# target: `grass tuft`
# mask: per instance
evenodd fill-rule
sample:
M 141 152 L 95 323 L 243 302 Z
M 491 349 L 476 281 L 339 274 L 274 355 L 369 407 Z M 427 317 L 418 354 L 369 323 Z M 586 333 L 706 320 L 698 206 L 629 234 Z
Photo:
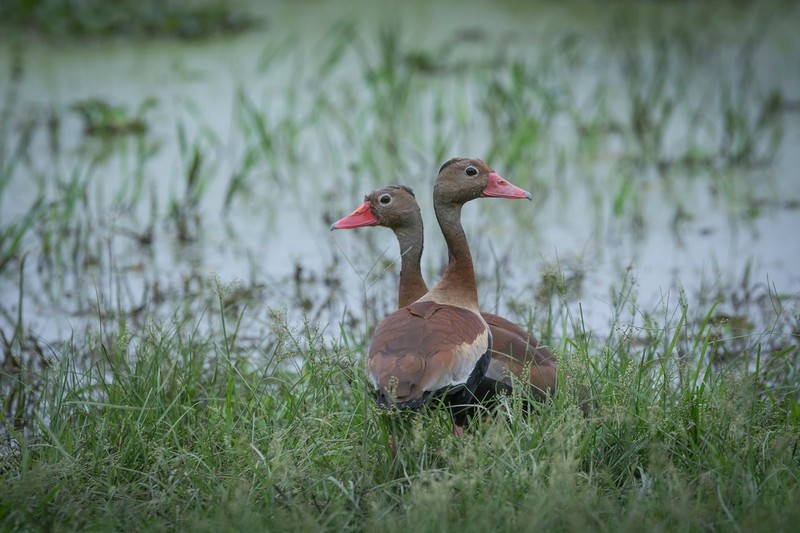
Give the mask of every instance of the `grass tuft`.
M 58 362 L 43 374 L 29 431 L 24 434 L 4 422 L 5 436 L 0 515 L 4 527 L 54 527 L 227 528 L 263 527 L 361 529 L 451 528 L 632 528 L 785 527 L 792 518 L 799 477 L 797 389 L 766 395 L 753 375 L 714 369 L 712 320 L 717 308 L 708 309 L 698 330 L 691 327 L 691 310 L 682 305 L 676 322 L 654 333 L 642 348 L 615 334 L 603 341 L 567 339 L 562 368 L 567 385 L 526 415 L 524 386 L 472 422 L 468 438 L 453 438 L 447 414 L 434 408 L 414 416 L 388 417 L 375 409 L 359 357 L 364 347 L 327 340 L 312 323 L 290 326 L 276 315 L 269 351 L 254 351 L 238 340 L 235 326 L 223 321 L 221 334 L 207 335 L 187 319 L 131 331 L 123 321 L 108 342 L 96 345 L 100 358 L 88 369 L 75 364 L 80 348 L 69 344 L 57 353 Z M 586 419 L 577 404 L 579 383 L 591 384 L 592 413 Z M 388 452 L 388 434 L 397 435 L 398 456 Z M 217 283 L 220 306 L 231 288 Z

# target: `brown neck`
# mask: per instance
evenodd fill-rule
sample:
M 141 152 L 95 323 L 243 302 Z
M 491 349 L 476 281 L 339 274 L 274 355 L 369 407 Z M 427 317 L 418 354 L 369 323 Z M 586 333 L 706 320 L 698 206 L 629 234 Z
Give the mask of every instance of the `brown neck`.
M 395 229 L 394 232 L 400 246 L 401 262 L 401 267 L 398 297 L 398 308 L 402 308 L 414 302 L 429 291 L 422 275 L 420 265 L 423 248 L 423 225 L 420 217 L 418 223 L 406 227 Z
M 443 276 L 430 292 L 430 299 L 478 311 L 478 302 L 477 289 L 472 259 L 467 240 L 461 224 L 461 205 L 441 202 L 435 202 L 435 210 L 438 221 L 448 247 L 449 262 Z

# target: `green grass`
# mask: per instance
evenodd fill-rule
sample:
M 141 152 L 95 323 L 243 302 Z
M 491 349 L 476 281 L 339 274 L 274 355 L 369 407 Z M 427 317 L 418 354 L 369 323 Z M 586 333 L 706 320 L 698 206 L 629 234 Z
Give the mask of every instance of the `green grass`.
M 327 337 L 312 323 L 289 325 L 276 315 L 267 341 L 256 346 L 237 337 L 242 313 L 205 309 L 217 325 L 209 332 L 188 316 L 130 331 L 125 321 L 87 348 L 69 343 L 51 353 L 49 369 L 19 383 L 37 398 L 16 418 L 5 408 L 0 503 L 0 522 L 4 529 L 154 529 L 451 530 L 638 530 L 644 527 L 660 530 L 788 530 L 800 516 L 800 448 L 798 383 L 775 387 L 763 381 L 759 366 L 777 355 L 758 337 L 738 356 L 755 355 L 753 372 L 734 365 L 716 366 L 715 307 L 696 314 L 682 305 L 651 321 L 646 341 L 636 342 L 620 321 L 606 340 L 585 335 L 573 317 L 557 312 L 568 333 L 560 343 L 562 378 L 570 377 L 555 396 L 525 417 L 522 393 L 504 399 L 496 410 L 473 422 L 469 438 L 452 437 L 448 417 L 434 408 L 410 419 L 395 430 L 401 452 L 394 458 L 387 449 L 387 433 L 394 425 L 377 411 L 364 378 L 362 336 L 346 329 Z M 576 405 L 576 389 L 588 385 L 593 401 L 593 413 L 585 419 Z M 782 338 L 784 366 L 798 365 L 797 335 Z M 95 363 L 83 368 L 87 349 L 93 350 Z M 230 289 L 217 288 L 222 306 Z

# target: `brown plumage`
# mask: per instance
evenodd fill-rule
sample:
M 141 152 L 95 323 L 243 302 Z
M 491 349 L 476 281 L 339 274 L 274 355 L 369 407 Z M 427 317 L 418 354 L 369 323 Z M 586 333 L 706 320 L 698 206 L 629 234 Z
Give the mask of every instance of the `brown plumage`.
M 481 197 L 530 198 L 529 194 L 507 182 L 480 160 L 459 158 L 448 161 L 441 168 L 434 187 L 434 208 L 448 248 L 449 264 L 439 283 L 412 303 L 391 314 L 377 327 L 369 348 L 368 374 L 378 393 L 379 405 L 417 409 L 432 397 L 443 393 L 447 404 L 468 402 L 489 366 L 492 338 L 488 325 L 479 312 L 476 285 L 471 255 L 460 221 L 461 208 L 465 202 Z M 350 215 L 369 220 L 368 209 L 363 206 Z M 403 232 L 397 237 L 404 249 Z M 415 256 L 416 269 L 419 270 L 419 256 Z M 356 227 L 338 223 L 334 227 Z M 410 285 L 419 284 L 422 275 Z
M 393 230 L 400 246 L 401 258 L 400 280 L 398 294 L 398 307 L 407 306 L 423 296 L 428 290 L 421 272 L 420 263 L 423 249 L 424 231 L 420 209 L 413 192 L 410 188 L 398 185 L 391 185 L 376 190 L 365 196 L 365 202 L 350 215 L 334 223 L 330 229 L 347 229 L 366 226 L 383 226 Z M 543 346 L 522 327 L 497 315 L 483 312 L 482 316 L 490 328 L 493 342 L 489 364 L 484 379 L 477 385 L 475 395 L 482 401 L 502 390 L 510 391 L 513 376 L 529 384 L 533 395 L 541 400 L 555 390 L 557 379 L 556 359 L 547 348 Z
M 370 348 L 368 362 L 368 373 L 373 380 L 378 392 L 378 404 L 387 407 L 393 405 L 410 408 L 419 408 L 433 393 L 462 384 L 469 390 L 473 390 L 484 374 L 489 360 L 485 355 L 490 343 L 485 324 L 478 315 L 458 307 L 430 301 L 412 303 L 386 318 L 376 329 Z

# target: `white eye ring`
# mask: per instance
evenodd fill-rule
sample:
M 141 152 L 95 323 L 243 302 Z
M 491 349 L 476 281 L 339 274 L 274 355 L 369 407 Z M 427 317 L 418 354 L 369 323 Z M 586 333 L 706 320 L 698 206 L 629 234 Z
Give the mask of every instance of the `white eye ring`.
M 383 205 L 388 205 L 391 203 L 392 199 L 391 195 L 387 194 L 383 194 L 379 199 L 380 204 Z
M 475 167 L 470 165 L 465 170 L 465 172 L 468 176 L 473 177 L 477 175 L 478 171 Z

